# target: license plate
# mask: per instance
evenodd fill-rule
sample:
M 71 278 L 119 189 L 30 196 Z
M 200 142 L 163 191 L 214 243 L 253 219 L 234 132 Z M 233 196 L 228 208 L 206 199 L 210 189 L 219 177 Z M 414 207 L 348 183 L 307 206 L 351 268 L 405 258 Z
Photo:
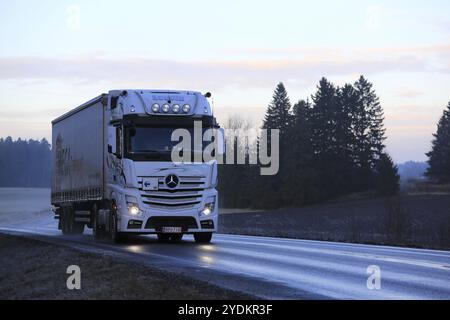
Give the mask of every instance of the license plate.
M 180 227 L 162 227 L 161 232 L 164 233 L 180 233 L 182 232 L 182 228 Z

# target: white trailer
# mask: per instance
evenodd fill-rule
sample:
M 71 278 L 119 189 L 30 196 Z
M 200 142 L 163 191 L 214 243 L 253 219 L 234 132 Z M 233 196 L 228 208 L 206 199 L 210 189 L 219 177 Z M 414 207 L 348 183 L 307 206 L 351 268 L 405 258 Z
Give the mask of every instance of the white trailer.
M 218 215 L 217 164 L 215 160 L 194 162 L 195 147 L 190 150 L 193 162 L 172 162 L 171 153 L 177 142 L 172 141 L 172 133 L 177 129 L 184 129 L 192 133 L 195 124 L 200 123 L 203 130 L 219 128 L 208 101 L 209 94 L 203 96 L 200 92 L 163 90 L 114 90 L 93 99 L 52 121 L 52 181 L 51 200 L 59 226 L 64 234 L 81 234 L 86 226 L 93 229 L 94 237 L 108 235 L 115 243 L 130 234 L 157 234 L 160 241 L 179 241 L 184 234 L 193 234 L 197 242 L 210 242 L 213 232 L 217 231 Z M 223 135 L 219 133 L 217 142 L 221 149 Z

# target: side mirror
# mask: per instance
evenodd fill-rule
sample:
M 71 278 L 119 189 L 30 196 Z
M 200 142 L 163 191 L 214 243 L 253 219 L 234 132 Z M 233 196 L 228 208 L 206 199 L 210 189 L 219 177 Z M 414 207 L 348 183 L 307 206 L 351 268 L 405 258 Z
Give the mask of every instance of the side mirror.
M 114 154 L 116 154 L 117 150 L 116 149 L 116 128 L 111 126 L 109 127 L 108 128 L 108 152 Z

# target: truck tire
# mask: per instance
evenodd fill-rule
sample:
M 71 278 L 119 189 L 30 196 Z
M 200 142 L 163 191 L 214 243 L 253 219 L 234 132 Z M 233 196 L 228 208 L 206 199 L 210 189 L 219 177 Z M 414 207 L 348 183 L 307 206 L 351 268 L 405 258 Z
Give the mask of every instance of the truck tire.
M 118 232 L 117 228 L 118 224 L 117 220 L 117 216 L 115 212 L 113 212 L 110 219 L 110 239 L 112 243 L 120 243 L 125 241 L 126 240 L 126 236 L 122 233 Z
M 212 233 L 208 232 L 210 233 L 194 233 L 194 238 L 196 243 L 210 243 L 212 238 Z

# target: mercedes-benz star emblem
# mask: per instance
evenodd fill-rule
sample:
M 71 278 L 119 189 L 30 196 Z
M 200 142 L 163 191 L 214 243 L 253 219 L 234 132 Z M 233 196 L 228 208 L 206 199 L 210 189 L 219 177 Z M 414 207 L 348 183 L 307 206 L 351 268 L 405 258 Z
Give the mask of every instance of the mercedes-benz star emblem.
M 179 178 L 175 174 L 171 174 L 167 176 L 166 176 L 165 180 L 165 184 L 170 188 L 174 188 L 178 186 L 179 182 Z

